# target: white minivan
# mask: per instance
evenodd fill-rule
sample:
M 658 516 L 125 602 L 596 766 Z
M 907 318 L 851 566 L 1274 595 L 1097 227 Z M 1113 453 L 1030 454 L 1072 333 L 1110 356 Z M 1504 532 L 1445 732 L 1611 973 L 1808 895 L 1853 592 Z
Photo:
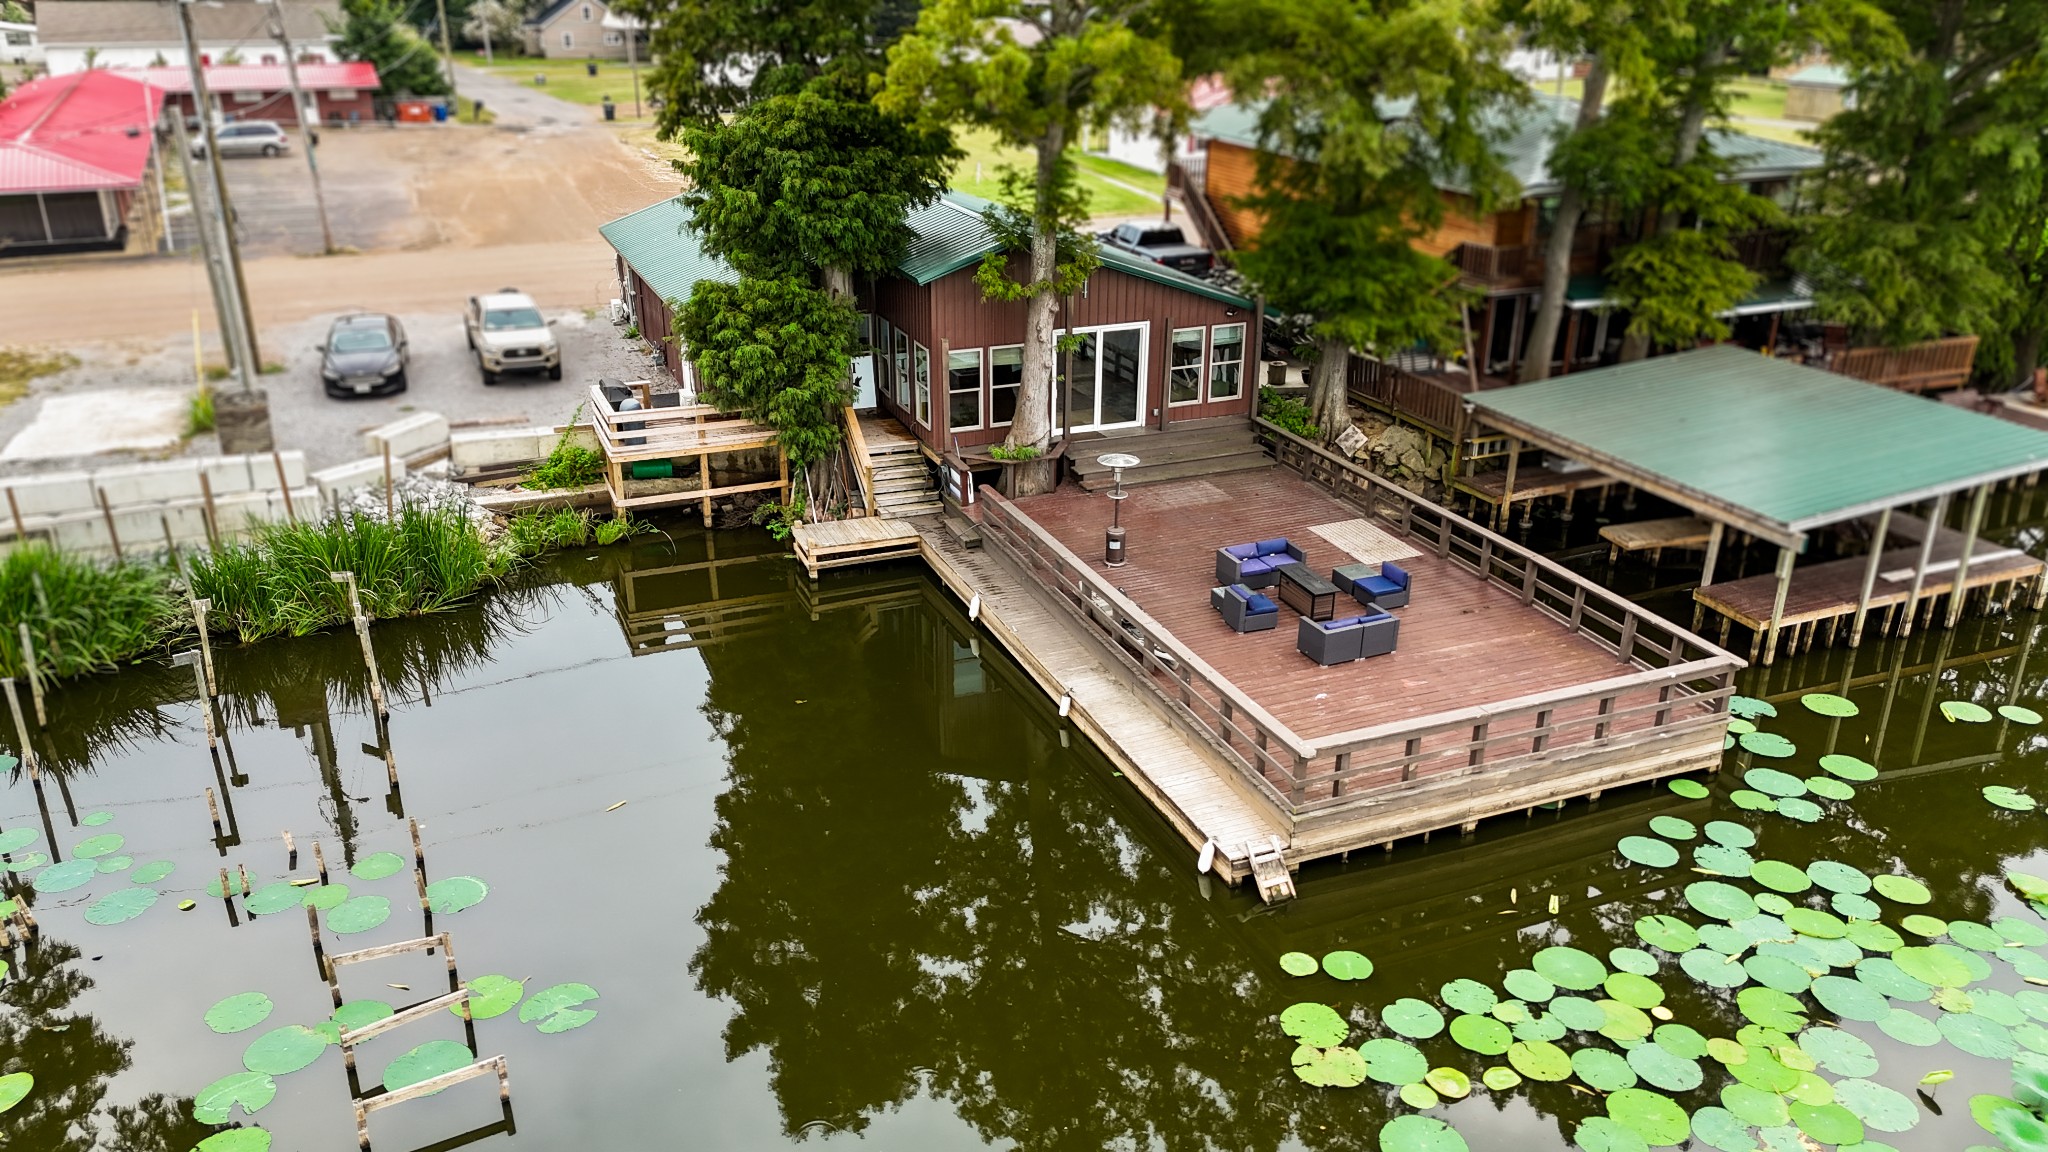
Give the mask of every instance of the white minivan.
M 249 156 L 275 157 L 283 154 L 290 149 L 290 140 L 282 128 L 273 121 L 239 121 L 220 126 L 215 133 L 223 158 Z M 204 156 L 206 147 L 203 137 L 195 137 L 192 147 L 194 156 Z

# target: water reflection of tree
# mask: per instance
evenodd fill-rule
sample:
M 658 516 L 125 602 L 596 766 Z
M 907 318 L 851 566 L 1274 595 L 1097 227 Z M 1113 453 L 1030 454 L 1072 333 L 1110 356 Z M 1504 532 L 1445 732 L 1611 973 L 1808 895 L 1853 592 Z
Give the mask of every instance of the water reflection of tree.
M 790 620 L 782 634 L 707 652 L 713 674 L 706 709 L 729 745 L 729 790 L 719 799 L 713 843 L 727 855 L 722 885 L 697 915 L 708 936 L 690 965 L 701 989 L 737 1005 L 726 1033 L 728 1059 L 764 1049 L 787 1134 L 817 1123 L 852 1131 L 922 1091 L 946 1100 L 985 1137 L 1033 1147 L 1276 1147 L 1288 1134 L 1301 1093 L 1276 1075 L 1270 1004 L 1244 974 L 1241 959 L 1194 899 L 1185 861 L 1170 862 L 1125 831 L 1110 799 L 1060 743 L 1041 705 L 1025 709 L 1021 677 L 970 661 L 964 642 L 929 604 L 869 616 L 861 611 Z M 1353 1095 L 1317 1144 L 1349 1145 L 1366 1101 Z

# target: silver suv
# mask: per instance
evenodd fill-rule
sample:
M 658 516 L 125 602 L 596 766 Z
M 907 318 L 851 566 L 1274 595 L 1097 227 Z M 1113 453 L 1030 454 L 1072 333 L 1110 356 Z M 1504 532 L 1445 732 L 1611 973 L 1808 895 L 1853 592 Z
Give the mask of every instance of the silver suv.
M 276 157 L 290 150 L 290 140 L 280 125 L 270 121 L 241 121 L 220 126 L 215 133 L 222 157 L 251 156 Z M 193 143 L 194 156 L 204 156 L 206 147 L 202 136 Z
M 477 355 L 484 385 L 496 384 L 501 374 L 511 372 L 546 372 L 551 380 L 562 379 L 560 347 L 550 325 L 529 296 L 510 287 L 495 293 L 470 297 L 465 314 L 465 334 L 468 345 Z

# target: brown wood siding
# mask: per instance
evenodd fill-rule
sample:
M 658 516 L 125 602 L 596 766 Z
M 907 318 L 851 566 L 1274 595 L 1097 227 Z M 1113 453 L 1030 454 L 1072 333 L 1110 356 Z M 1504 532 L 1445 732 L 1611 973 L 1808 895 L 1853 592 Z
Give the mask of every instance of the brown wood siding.
M 637 321 L 641 335 L 659 354 L 672 377 L 680 383 L 682 377 L 679 345 L 673 338 L 675 324 L 669 305 L 637 275 L 633 273 L 630 277 L 633 314 Z M 615 258 L 623 290 L 631 268 L 621 256 Z
M 880 404 L 934 450 L 994 443 L 1008 435 L 1008 426 L 953 432 L 945 428 L 945 365 L 948 352 L 1022 344 L 1024 336 L 1026 304 L 1021 301 L 995 301 L 985 298 L 969 267 L 922 287 L 901 279 L 876 284 L 874 313 L 931 350 L 933 428 L 918 427 L 913 412 L 898 404 L 878 373 Z M 1255 338 L 1251 311 L 1105 267 L 1091 275 L 1085 295 L 1076 295 L 1057 321 L 1062 328 L 1150 323 L 1143 416 L 1146 426 L 1158 427 L 1165 402 L 1169 329 L 1245 322 L 1247 345 L 1240 395 L 1232 399 L 1173 407 L 1167 415 L 1169 423 L 1249 413 L 1256 389 Z M 985 426 L 989 410 L 987 360 L 984 354 L 982 411 Z M 1204 379 L 1208 372 L 1205 346 Z
M 1257 194 L 1257 150 L 1217 140 L 1207 142 L 1206 194 L 1235 247 L 1249 247 L 1255 244 L 1263 223 L 1262 214 L 1239 205 L 1239 199 Z

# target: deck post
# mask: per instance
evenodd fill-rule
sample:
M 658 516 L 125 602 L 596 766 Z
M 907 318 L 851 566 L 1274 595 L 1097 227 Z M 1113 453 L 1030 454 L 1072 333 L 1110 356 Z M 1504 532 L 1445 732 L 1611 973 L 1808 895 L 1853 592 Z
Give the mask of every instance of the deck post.
M 1517 437 L 1510 437 L 1508 445 L 1506 476 L 1500 504 L 1497 510 L 1495 531 L 1504 530 L 1510 517 L 1510 510 L 1519 457 L 1523 442 Z
M 1762 653 L 1762 663 L 1766 666 L 1772 665 L 1775 658 L 1796 550 L 1787 544 L 1781 547 L 1776 569 L 1776 584 L 1773 607 L 1767 630 L 1765 644 Z
M 1881 511 L 1872 539 L 1870 551 L 1848 640 L 1848 645 L 1852 650 L 1859 646 L 1872 592 L 1885 547 L 1892 510 L 1889 506 Z
M 1977 487 L 1973 492 L 1966 520 L 1964 540 L 1953 579 L 1945 625 L 1951 629 L 1957 625 L 1967 596 L 1967 577 L 1976 540 L 1983 518 L 1990 485 L 1986 484 Z
M 1711 524 L 1706 547 L 1699 587 L 1704 588 L 1713 584 L 1717 564 L 1725 530 L 1725 524 L 1715 520 Z
M 1950 496 L 1945 493 L 1936 497 L 1932 511 L 1926 522 L 1926 527 L 1908 598 L 1903 607 L 1898 633 L 1900 637 L 1910 636 L 1918 607 L 1926 570 L 1930 561 L 1935 539 L 1942 527 Z

